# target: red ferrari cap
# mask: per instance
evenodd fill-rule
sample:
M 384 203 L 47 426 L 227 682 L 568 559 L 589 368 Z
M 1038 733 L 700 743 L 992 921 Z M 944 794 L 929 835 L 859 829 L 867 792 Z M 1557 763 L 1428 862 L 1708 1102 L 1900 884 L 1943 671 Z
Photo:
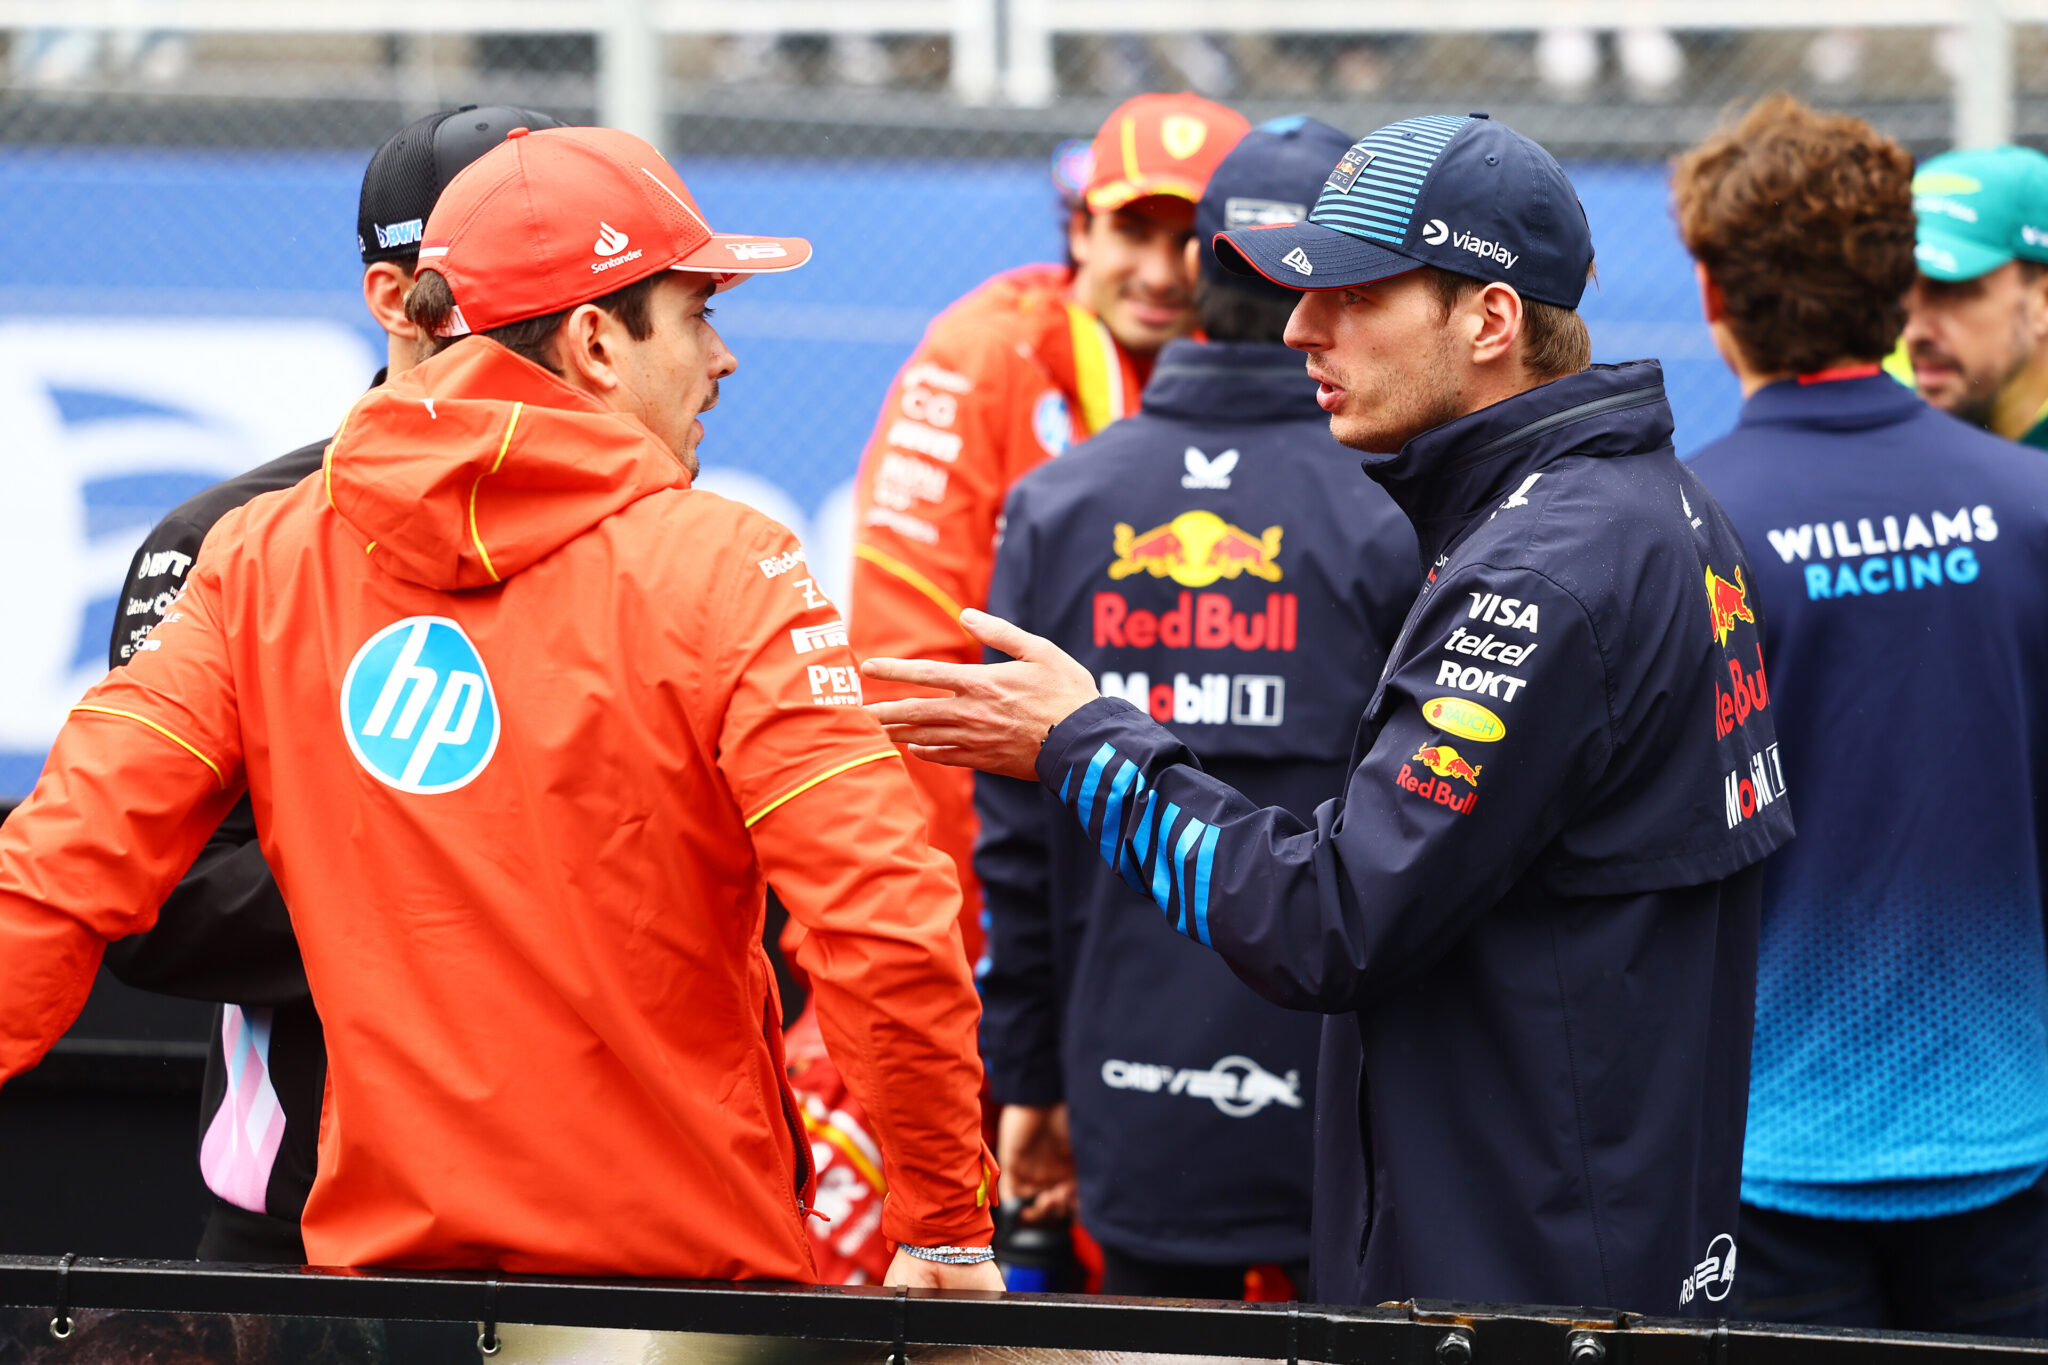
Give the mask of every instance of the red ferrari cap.
M 421 235 L 420 268 L 442 273 L 456 300 L 453 332 L 483 331 L 574 307 L 667 269 L 713 274 L 721 291 L 753 274 L 790 271 L 808 262 L 812 248 L 805 239 L 715 233 L 683 182 L 650 143 L 625 132 L 608 128 L 576 127 L 539 130 L 512 129 L 504 141 L 454 177 L 437 201 Z
M 1093 165 L 1085 195 L 1090 210 L 1107 213 L 1146 196 L 1169 195 L 1198 203 L 1215 168 L 1250 129 L 1246 118 L 1230 108 L 1186 92 L 1177 94 L 1143 94 L 1120 104 L 1098 131 L 1091 148 Z

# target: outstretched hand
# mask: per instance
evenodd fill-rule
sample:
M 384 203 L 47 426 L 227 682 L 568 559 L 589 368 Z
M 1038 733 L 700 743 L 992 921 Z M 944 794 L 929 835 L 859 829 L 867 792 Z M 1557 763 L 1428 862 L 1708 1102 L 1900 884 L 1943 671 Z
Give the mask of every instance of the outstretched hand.
M 1055 644 L 990 614 L 970 609 L 962 612 L 959 623 L 978 642 L 1010 656 L 1014 662 L 976 665 L 884 658 L 871 658 L 860 666 L 864 677 L 950 691 L 951 697 L 903 699 L 869 704 L 866 709 L 880 721 L 892 741 L 909 746 L 910 753 L 935 763 L 976 768 L 1004 776 L 1034 781 L 1037 753 L 1052 727 L 1100 694 L 1090 673 Z

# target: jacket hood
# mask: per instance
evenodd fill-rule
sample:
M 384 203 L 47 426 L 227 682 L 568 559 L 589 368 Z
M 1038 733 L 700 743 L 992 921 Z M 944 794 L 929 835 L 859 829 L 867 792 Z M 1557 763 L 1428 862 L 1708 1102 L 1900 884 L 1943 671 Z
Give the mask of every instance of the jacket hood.
M 329 504 L 363 539 L 375 565 L 401 579 L 439 590 L 475 588 L 504 581 L 638 499 L 666 488 L 689 487 L 690 476 L 670 451 L 638 419 L 613 412 L 488 338 L 471 337 L 361 398 L 327 449 L 323 473 Z

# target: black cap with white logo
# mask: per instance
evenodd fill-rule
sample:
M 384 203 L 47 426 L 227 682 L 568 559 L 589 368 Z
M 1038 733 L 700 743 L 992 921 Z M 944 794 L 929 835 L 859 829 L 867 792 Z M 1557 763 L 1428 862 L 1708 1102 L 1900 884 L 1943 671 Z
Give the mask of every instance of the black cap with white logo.
M 534 130 L 561 127 L 560 121 L 540 112 L 507 106 L 468 106 L 435 112 L 414 121 L 377 148 L 366 169 L 359 198 L 358 223 L 359 250 L 364 264 L 416 258 L 426 221 L 440 195 L 455 175 L 500 143 L 511 129 L 523 127 Z
M 1289 115 L 1255 126 L 1216 167 L 1197 206 L 1195 233 L 1206 246 L 1224 231 L 1304 221 L 1318 196 L 1333 160 L 1353 144 L 1350 135 L 1305 115 Z M 1224 269 L 1212 249 L 1201 252 L 1202 275 L 1214 279 L 1227 279 L 1236 288 L 1278 298 L 1291 298 L 1293 294 L 1256 277 Z
M 1214 240 L 1215 253 L 1226 269 L 1259 275 L 1295 292 L 1347 288 L 1383 280 L 1428 264 L 1457 274 L 1510 284 L 1524 297 L 1571 309 L 1578 307 L 1594 256 L 1590 230 L 1581 202 L 1561 167 L 1540 145 L 1479 113 L 1464 117 L 1428 116 L 1403 120 L 1367 135 L 1337 159 L 1306 222 L 1223 231 Z

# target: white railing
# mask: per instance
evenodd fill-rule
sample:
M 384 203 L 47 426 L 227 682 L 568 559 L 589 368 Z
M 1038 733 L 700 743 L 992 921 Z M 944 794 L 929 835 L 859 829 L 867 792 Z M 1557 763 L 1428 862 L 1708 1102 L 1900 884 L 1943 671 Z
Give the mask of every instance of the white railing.
M 952 90 L 961 103 L 1044 106 L 1054 97 L 1053 40 L 1059 34 L 1202 32 L 1208 33 L 1521 32 L 1549 28 L 1704 30 L 1923 27 L 1960 29 L 1964 40 L 1954 99 L 1958 143 L 1974 146 L 2008 139 L 2012 124 L 2013 76 L 2012 24 L 2048 22 L 2047 0 L 1552 0 L 721 0 L 241 0 L 0 0 L 0 28 L 172 29 L 194 32 L 586 32 L 600 35 L 600 102 L 603 121 L 650 135 L 659 127 L 660 36 L 756 33 L 949 33 Z

